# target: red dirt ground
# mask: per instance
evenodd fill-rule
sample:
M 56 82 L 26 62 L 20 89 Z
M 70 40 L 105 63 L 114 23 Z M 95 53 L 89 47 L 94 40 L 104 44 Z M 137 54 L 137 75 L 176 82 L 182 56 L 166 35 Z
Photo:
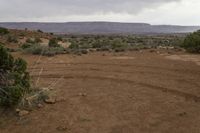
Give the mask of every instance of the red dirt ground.
M 80 56 L 66 55 L 60 55 L 53 57 L 41 57 L 39 61 L 39 56 L 25 55 L 17 54 L 14 56 L 21 56 L 29 62 L 29 69 L 33 78 L 36 80 L 42 68 L 43 70 L 39 80 L 39 86 L 44 87 L 48 87 L 51 83 L 56 83 L 54 87 L 58 99 L 65 99 L 52 105 L 45 105 L 43 108 L 32 111 L 29 115 L 21 118 L 15 117 L 4 118 L 5 121 L 0 121 L 0 133 L 58 133 L 62 132 L 71 133 L 200 133 L 200 66 L 198 65 L 200 61 L 200 55 L 192 55 L 184 53 L 177 53 L 173 56 L 168 54 L 152 53 L 148 51 L 140 52 L 117 53 L 91 53 L 87 55 Z M 184 60 L 187 56 L 193 58 L 188 58 Z

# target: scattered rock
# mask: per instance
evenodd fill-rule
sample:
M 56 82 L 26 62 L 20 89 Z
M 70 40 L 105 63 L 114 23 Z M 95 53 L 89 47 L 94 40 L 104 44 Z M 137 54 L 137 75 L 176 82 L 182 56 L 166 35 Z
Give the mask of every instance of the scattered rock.
M 62 102 L 66 101 L 66 99 L 62 97 L 58 98 L 57 97 L 56 102 Z
M 18 111 L 18 115 L 21 117 L 25 116 L 29 114 L 29 111 L 23 110 L 16 110 Z
M 183 116 L 187 115 L 187 113 L 186 112 L 182 112 L 182 113 L 177 114 L 182 117 Z
M 21 110 L 17 108 L 15 111 L 17 112 L 15 113 L 19 113 Z
M 50 104 L 55 104 L 56 103 L 56 99 L 54 98 L 47 98 L 49 99 L 45 99 L 45 103 Z
M 43 108 L 43 105 L 42 104 L 38 104 L 37 107 L 39 108 Z
M 78 96 L 81 96 L 84 97 L 88 95 L 85 93 L 79 93 Z
M 59 131 L 65 131 L 69 129 L 65 126 L 58 126 L 56 129 Z
M 151 52 L 152 53 L 156 52 L 156 50 L 152 49 L 148 52 Z

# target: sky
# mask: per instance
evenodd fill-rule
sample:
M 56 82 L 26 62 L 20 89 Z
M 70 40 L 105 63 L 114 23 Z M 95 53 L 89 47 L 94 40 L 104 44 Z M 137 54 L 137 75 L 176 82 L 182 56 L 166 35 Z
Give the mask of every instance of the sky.
M 200 0 L 0 0 L 0 22 L 64 22 L 87 21 L 100 21 L 123 22 L 140 22 L 154 24 L 161 24 L 184 25 L 200 25 Z

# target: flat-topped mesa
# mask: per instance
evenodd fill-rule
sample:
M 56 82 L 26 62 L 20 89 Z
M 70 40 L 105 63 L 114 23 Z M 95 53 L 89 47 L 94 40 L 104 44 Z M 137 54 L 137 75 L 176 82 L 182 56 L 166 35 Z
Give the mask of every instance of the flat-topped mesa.
M 51 23 L 27 22 L 2 22 L 1 24 L 0 22 L 0 27 L 5 27 L 11 29 L 23 29 L 27 28 L 31 30 L 37 30 L 39 29 L 45 32 L 73 34 L 138 34 L 159 33 L 180 33 L 193 32 L 199 29 L 200 29 L 200 26 L 188 26 L 168 25 L 152 25 L 145 23 L 129 23 L 109 22 L 76 22 L 56 23 Z

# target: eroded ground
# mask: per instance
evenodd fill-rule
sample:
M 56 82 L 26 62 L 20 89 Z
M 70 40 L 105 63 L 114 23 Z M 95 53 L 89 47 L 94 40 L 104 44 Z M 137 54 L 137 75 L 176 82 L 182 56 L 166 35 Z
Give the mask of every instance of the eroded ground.
M 200 133 L 200 68 L 199 63 L 200 55 L 192 55 L 184 53 L 175 54 L 159 53 L 152 53 L 148 51 L 140 52 L 136 52 L 118 53 L 91 53 L 87 55 L 80 56 L 66 55 L 61 55 L 53 57 L 43 57 L 28 55 L 21 55 L 17 54 L 16 56 L 23 56 L 29 63 L 29 69 L 33 78 L 39 81 L 39 85 L 43 87 L 51 87 L 55 89 L 58 98 L 63 99 L 53 105 L 46 105 L 43 108 L 32 111 L 31 114 L 22 118 L 7 118 L 7 120 L 0 123 L 0 133 L 57 133 L 61 132 L 72 133 Z

